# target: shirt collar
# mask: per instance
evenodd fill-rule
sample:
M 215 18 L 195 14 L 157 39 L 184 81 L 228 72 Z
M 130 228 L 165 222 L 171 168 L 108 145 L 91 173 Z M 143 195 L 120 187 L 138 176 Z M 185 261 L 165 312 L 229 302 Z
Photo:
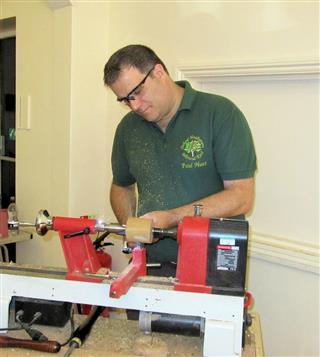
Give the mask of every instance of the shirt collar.
M 177 81 L 176 84 L 184 88 L 184 94 L 181 102 L 178 111 L 186 110 L 190 110 L 194 101 L 196 96 L 196 92 L 191 86 L 189 82 L 185 81 Z

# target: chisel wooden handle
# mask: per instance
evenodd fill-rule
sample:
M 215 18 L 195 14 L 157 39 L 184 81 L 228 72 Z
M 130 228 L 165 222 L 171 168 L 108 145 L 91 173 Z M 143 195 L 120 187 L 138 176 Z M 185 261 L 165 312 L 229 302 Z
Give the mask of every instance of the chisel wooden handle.
M 61 345 L 56 341 L 37 341 L 22 339 L 14 338 L 6 336 L 0 336 L 0 348 L 8 347 L 19 348 L 23 348 L 52 353 L 56 353 L 60 351 Z

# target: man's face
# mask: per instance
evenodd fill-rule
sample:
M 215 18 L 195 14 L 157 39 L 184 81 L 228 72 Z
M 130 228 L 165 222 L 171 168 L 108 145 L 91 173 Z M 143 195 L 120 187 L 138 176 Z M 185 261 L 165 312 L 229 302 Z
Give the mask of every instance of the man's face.
M 161 65 L 156 65 L 146 73 L 141 73 L 137 68 L 133 67 L 124 68 L 121 72 L 119 77 L 110 87 L 117 97 L 118 101 L 122 102 L 129 106 L 132 110 L 149 122 L 156 122 L 160 121 L 166 109 L 164 92 L 162 77 L 163 75 L 163 69 Z

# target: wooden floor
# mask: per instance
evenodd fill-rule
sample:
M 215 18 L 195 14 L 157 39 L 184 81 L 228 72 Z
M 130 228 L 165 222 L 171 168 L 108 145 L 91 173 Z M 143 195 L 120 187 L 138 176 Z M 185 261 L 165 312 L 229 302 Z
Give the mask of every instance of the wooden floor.
M 71 356 L 96 357 L 122 356 L 175 357 L 202 356 L 202 341 L 200 337 L 191 337 L 157 333 L 153 333 L 147 336 L 139 330 L 138 325 L 136 321 L 129 321 L 125 319 L 125 315 L 123 311 L 115 311 L 111 314 L 111 318 L 105 318 L 99 317 L 93 328 L 89 337 L 83 346 L 79 349 L 75 349 Z M 264 357 L 259 317 L 257 313 L 252 313 L 253 321 L 252 325 L 246 333 L 246 346 L 242 354 L 243 357 Z M 56 340 L 60 343 L 66 342 L 70 334 L 70 324 L 69 323 L 63 328 L 54 328 L 45 326 L 33 325 L 47 336 L 50 340 Z M 0 357 L 41 357 L 39 356 L 47 357 L 51 355 L 48 353 L 16 348 L 0 348 Z M 29 338 L 27 334 L 23 331 L 11 331 L 8 335 L 12 337 L 21 338 Z M 66 353 L 68 346 L 64 346 L 56 356 L 62 356 Z M 83 320 L 83 316 L 76 315 L 75 318 L 76 325 Z

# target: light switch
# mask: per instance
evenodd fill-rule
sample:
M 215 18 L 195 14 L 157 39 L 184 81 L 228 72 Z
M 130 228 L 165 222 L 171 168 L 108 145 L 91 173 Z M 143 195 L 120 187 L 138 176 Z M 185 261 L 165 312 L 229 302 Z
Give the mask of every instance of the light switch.
M 30 130 L 31 128 L 31 96 L 29 95 L 23 95 L 25 96 L 20 96 L 18 106 L 19 104 L 19 107 L 17 113 L 18 117 L 17 118 L 17 129 L 24 130 Z

